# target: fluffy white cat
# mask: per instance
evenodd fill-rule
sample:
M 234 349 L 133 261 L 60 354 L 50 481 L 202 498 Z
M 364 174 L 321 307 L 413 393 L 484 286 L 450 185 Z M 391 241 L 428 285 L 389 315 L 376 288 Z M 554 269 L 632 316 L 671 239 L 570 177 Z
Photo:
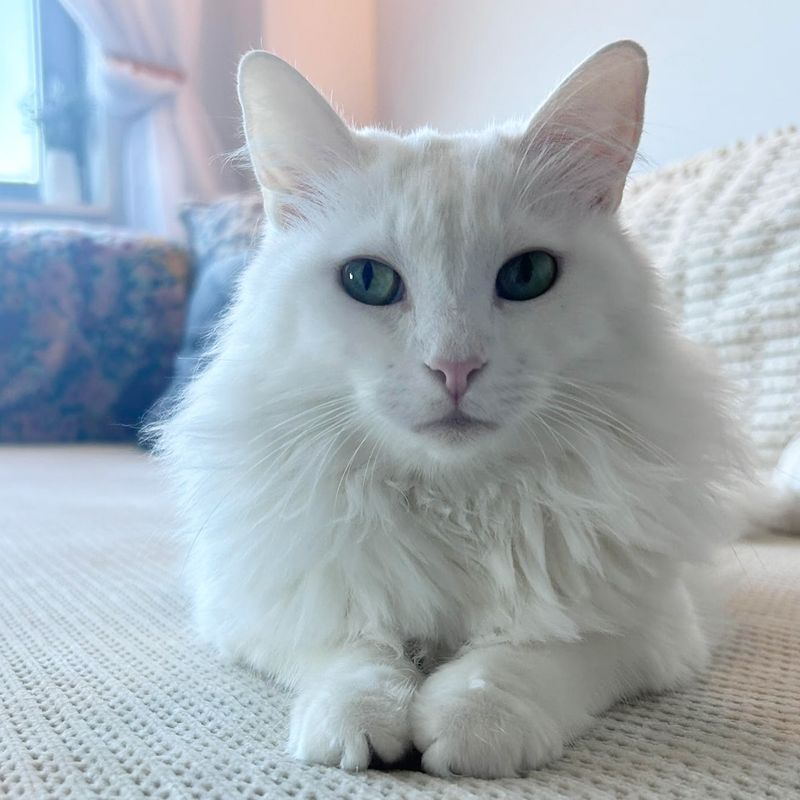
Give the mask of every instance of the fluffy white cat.
M 261 248 L 243 276 L 211 359 L 161 430 L 160 449 L 181 495 L 189 547 L 189 569 L 199 629 L 226 656 L 247 662 L 295 690 L 288 746 L 296 758 L 355 770 L 367 768 L 373 753 L 389 763 L 416 746 L 429 773 L 493 777 L 519 774 L 550 761 L 602 711 L 622 697 L 678 686 L 706 663 L 710 649 L 688 573 L 732 533 L 734 520 L 724 493 L 738 470 L 718 379 L 678 332 L 662 301 L 657 276 L 622 230 L 615 214 L 640 136 L 648 70 L 645 53 L 633 42 L 618 42 L 594 54 L 563 83 L 528 124 L 447 137 L 426 129 L 404 136 L 380 130 L 350 130 L 299 73 L 271 54 L 252 51 L 240 63 L 239 87 L 249 151 L 264 194 L 267 219 Z

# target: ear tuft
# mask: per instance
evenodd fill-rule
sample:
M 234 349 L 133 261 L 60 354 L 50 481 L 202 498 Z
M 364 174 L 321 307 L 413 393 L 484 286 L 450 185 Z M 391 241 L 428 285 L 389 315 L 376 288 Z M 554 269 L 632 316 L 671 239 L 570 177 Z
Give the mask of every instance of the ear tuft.
M 267 199 L 274 193 L 284 196 L 302 192 L 326 174 L 346 164 L 354 164 L 357 156 L 355 142 L 349 130 L 332 108 L 300 73 L 276 56 L 264 51 L 251 51 L 241 59 L 238 75 L 238 89 L 248 149 L 255 173 Z
M 551 180 L 561 180 L 564 188 L 586 204 L 613 212 L 620 203 L 625 182 L 637 150 L 642 130 L 648 71 L 647 56 L 642 47 L 633 41 L 623 40 L 604 47 L 584 62 L 562 83 L 534 116 L 523 138 L 524 156 L 534 169 L 556 171 L 559 175 L 550 175 Z

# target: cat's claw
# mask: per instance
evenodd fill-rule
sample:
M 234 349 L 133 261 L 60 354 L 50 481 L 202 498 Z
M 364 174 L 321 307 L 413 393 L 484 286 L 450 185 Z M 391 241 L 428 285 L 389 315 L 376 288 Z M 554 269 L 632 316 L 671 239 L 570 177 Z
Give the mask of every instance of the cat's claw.
M 289 750 L 292 756 L 302 761 L 340 767 L 350 771 L 366 770 L 374 752 L 384 763 L 392 763 L 402 758 L 411 747 L 409 708 L 417 683 L 406 671 L 399 671 L 390 667 L 368 665 L 353 674 L 334 679 L 326 678 L 319 685 L 308 687 L 301 691 L 294 703 L 290 723 Z
M 563 751 L 565 734 L 556 720 L 531 700 L 515 696 L 488 681 L 478 678 L 464 682 L 455 680 L 446 667 L 426 681 L 418 693 L 412 708 L 413 743 L 422 753 L 422 766 L 426 772 L 443 777 L 458 775 L 486 778 L 515 777 L 542 766 L 559 757 Z

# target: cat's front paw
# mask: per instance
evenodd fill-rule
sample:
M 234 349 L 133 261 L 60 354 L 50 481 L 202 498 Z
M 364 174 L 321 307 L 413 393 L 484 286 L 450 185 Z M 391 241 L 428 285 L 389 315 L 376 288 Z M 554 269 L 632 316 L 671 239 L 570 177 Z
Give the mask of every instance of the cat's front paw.
M 467 674 L 455 663 L 444 667 L 430 677 L 416 695 L 411 714 L 414 746 L 422 752 L 422 765 L 426 772 L 444 777 L 454 774 L 485 778 L 514 777 L 539 767 L 559 757 L 563 751 L 565 734 L 558 722 L 530 698 L 521 697 L 493 683 L 484 674 Z
M 302 761 L 340 767 L 347 770 L 362 770 L 368 768 L 373 752 L 386 763 L 397 762 L 411 747 L 409 710 L 418 682 L 417 673 L 412 669 L 400 669 L 388 665 L 364 664 L 346 674 L 323 675 L 317 682 L 302 688 L 293 705 L 290 722 L 289 750 L 292 756 Z

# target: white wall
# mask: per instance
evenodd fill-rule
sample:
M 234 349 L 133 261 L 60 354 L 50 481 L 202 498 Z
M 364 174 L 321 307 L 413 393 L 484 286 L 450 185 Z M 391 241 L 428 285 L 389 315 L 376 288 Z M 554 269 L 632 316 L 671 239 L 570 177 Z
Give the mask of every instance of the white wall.
M 642 151 L 656 166 L 800 121 L 800 2 L 776 0 L 564 0 L 377 0 L 377 114 L 381 122 L 405 129 L 428 124 L 446 131 L 483 126 L 494 119 L 528 115 L 578 62 L 604 44 L 619 38 L 634 38 L 646 47 L 651 58 L 651 81 Z
M 347 119 L 359 125 L 372 124 L 376 119 L 376 67 L 375 54 L 376 0 L 200 0 L 201 28 L 201 44 L 195 58 L 187 66 L 188 77 L 195 83 L 206 114 L 219 138 L 220 150 L 217 161 L 227 192 L 253 185 L 249 169 L 239 169 L 226 162 L 226 155 L 238 149 L 244 142 L 241 132 L 241 116 L 236 91 L 236 70 L 241 55 L 249 49 L 263 48 L 276 53 L 298 68 L 328 97 Z
M 229 5 L 219 0 L 200 0 L 199 7 L 201 44 L 186 65 L 187 76 L 196 86 L 204 112 L 217 136 L 220 150 L 215 159 L 215 166 L 219 171 L 226 193 L 252 186 L 249 170 L 238 169 L 227 162 L 227 155 L 242 146 L 240 113 L 236 90 L 236 75 L 239 58 L 248 50 L 262 45 L 262 0 L 236 0 L 236 13 L 232 13 Z
M 236 0 L 236 13 L 231 13 L 229 7 L 217 0 L 201 0 L 201 43 L 196 56 L 198 61 L 187 66 L 187 72 L 191 79 L 196 80 L 211 120 L 225 148 L 232 149 L 240 146 L 240 115 L 236 91 L 236 75 L 239 59 L 245 51 L 262 46 L 262 13 L 261 0 Z
M 334 105 L 348 121 L 361 125 L 374 123 L 376 115 L 376 61 L 375 56 L 376 0 L 263 0 L 264 47 L 280 56 L 301 71 Z

